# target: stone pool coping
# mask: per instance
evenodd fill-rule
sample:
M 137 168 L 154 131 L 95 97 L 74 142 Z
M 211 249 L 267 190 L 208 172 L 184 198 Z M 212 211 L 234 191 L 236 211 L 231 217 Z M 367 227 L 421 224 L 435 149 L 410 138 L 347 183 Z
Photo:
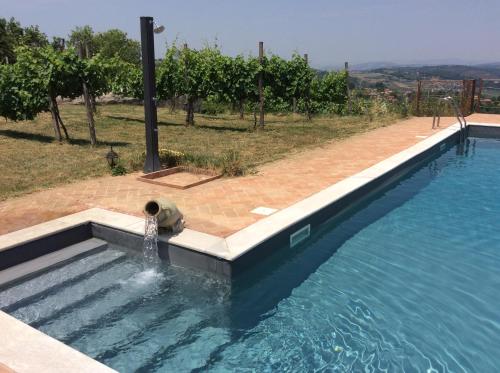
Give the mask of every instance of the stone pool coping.
M 188 229 L 174 236 L 164 236 L 163 239 L 174 245 L 229 261 L 233 261 L 272 237 L 337 201 L 372 181 L 401 166 L 412 159 L 453 136 L 459 131 L 459 124 L 456 123 L 448 127 L 412 146 L 372 166 L 261 220 L 225 238 L 215 236 Z M 0 346 L 0 362 L 19 372 L 27 372 L 44 370 L 54 372 L 115 372 L 104 365 L 0 311 L 0 328 L 3 342 Z M 83 223 L 95 223 L 132 233 L 142 235 L 144 231 L 144 219 L 129 215 L 98 208 L 94 208 L 0 236 L 0 251 L 7 250 L 20 244 L 28 242 L 74 227 Z M 500 132 L 500 124 L 474 122 L 467 125 L 491 128 L 497 128 Z
M 0 310 L 0 330 L 2 335 L 0 349 L 0 363 L 4 364 L 17 373 L 28 372 L 40 372 L 63 373 L 79 372 L 80 373 L 112 373 L 116 371 L 82 353 L 47 335 L 5 313 Z

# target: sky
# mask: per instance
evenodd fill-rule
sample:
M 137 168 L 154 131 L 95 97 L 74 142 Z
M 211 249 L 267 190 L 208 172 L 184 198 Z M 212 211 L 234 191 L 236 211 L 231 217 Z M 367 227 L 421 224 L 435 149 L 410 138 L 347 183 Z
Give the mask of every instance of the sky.
M 125 30 L 131 38 L 139 39 L 139 16 L 153 16 L 158 24 L 166 26 L 166 31 L 155 38 L 157 58 L 163 55 L 166 43 L 176 40 L 180 43 L 186 42 L 195 49 L 216 41 L 225 54 L 234 55 L 240 53 L 257 55 L 258 41 L 263 41 L 266 53 L 272 52 L 287 58 L 294 52 L 307 53 L 312 66 L 319 68 L 341 66 L 345 60 L 352 65 L 371 62 L 422 63 L 479 63 L 500 61 L 500 24 L 498 20 L 500 13 L 500 0 L 266 0 L 176 0 L 0 0 L 0 17 L 9 18 L 13 15 L 23 26 L 37 24 L 49 37 L 56 36 L 66 37 L 75 26 L 89 25 L 97 32 L 113 28 Z

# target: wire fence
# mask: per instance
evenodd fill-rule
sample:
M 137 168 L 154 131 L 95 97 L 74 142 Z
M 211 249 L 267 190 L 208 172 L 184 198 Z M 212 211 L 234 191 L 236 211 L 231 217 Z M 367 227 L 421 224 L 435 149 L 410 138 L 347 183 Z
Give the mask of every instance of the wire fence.
M 470 83 L 462 80 L 440 80 L 435 79 L 431 80 L 421 80 L 417 81 L 417 87 L 413 110 L 417 116 L 431 116 L 435 115 L 450 116 L 454 115 L 453 108 L 447 102 L 443 100 L 446 97 L 452 97 L 455 102 L 457 102 L 464 113 L 469 113 L 468 106 L 470 106 L 470 99 L 467 89 L 470 89 Z
M 415 96 L 413 102 L 413 112 L 419 116 L 426 116 L 441 115 L 443 116 L 454 115 L 453 109 L 447 102 L 443 100 L 446 97 L 452 97 L 457 104 L 464 115 L 468 115 L 474 112 L 500 114 L 500 79 L 482 79 L 452 80 L 442 80 L 432 79 L 430 80 L 418 80 Z
M 484 79 L 480 81 L 480 86 L 481 88 L 477 103 L 476 111 L 483 113 L 491 113 L 500 114 L 500 79 Z

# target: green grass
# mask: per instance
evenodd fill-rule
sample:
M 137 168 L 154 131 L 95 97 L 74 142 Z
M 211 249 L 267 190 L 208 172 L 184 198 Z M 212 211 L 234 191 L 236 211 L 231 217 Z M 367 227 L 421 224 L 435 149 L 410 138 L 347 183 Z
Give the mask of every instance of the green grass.
M 72 139 L 69 143 L 60 144 L 55 141 L 49 114 L 45 112 L 34 121 L 16 122 L 0 122 L 0 163 L 1 167 L 0 200 L 78 180 L 111 174 L 104 157 L 111 144 L 120 157 L 121 163 L 130 171 L 141 166 L 140 159 L 145 147 L 145 141 L 142 106 L 128 105 L 115 105 L 99 106 L 96 127 L 99 144 L 95 149 L 91 147 L 88 140 L 88 132 L 84 107 L 66 104 L 61 106 L 61 115 Z M 169 109 L 159 108 L 158 113 L 160 147 L 183 152 L 190 163 L 199 166 L 224 169 L 235 165 L 226 165 L 227 159 L 234 160 L 234 153 L 239 154 L 238 167 L 248 171 L 263 163 L 278 159 L 289 153 L 316 146 L 331 140 L 340 139 L 394 122 L 398 118 L 386 117 L 370 121 L 364 117 L 318 117 L 309 122 L 299 115 L 266 115 L 266 129 L 253 131 L 253 117 L 240 121 L 236 115 L 224 115 L 214 116 L 195 114 L 196 126 L 189 128 L 184 126 L 184 112 L 171 114 Z

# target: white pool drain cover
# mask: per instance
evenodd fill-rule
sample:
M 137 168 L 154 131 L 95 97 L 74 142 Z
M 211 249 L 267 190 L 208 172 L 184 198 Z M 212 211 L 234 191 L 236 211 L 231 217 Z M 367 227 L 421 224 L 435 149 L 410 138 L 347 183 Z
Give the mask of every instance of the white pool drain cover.
M 278 210 L 276 209 L 275 209 L 267 207 L 258 207 L 251 211 L 251 213 L 267 216 L 268 216 L 272 214 Z

